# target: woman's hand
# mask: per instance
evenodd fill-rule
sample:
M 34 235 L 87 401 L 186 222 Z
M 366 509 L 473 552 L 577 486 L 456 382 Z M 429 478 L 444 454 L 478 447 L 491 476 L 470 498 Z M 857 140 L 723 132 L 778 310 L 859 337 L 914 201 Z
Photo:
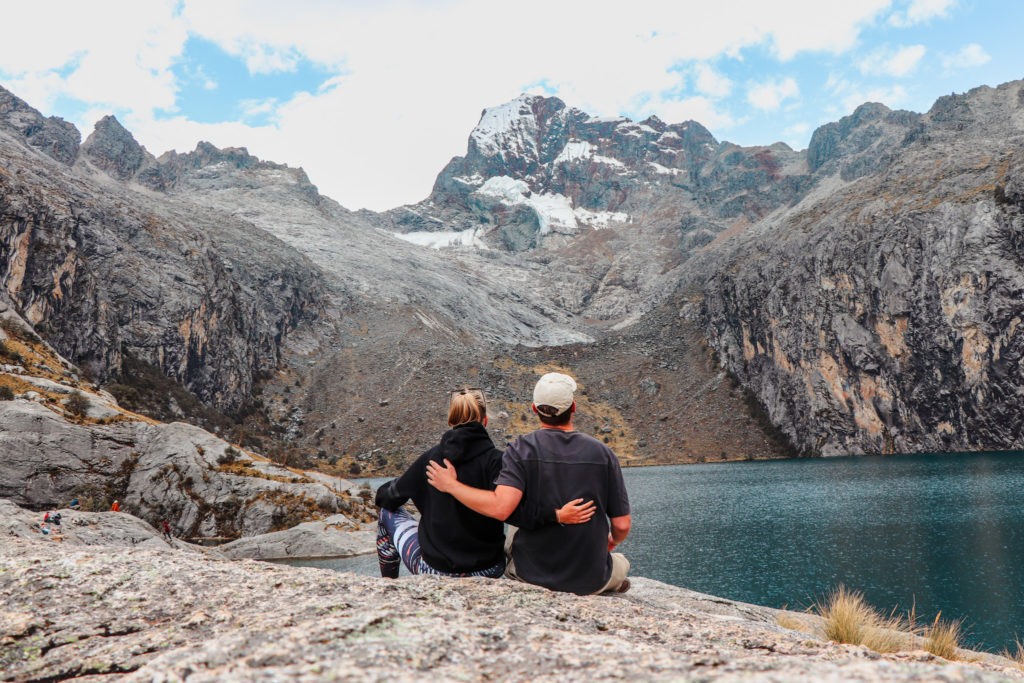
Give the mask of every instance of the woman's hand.
M 444 459 L 444 467 L 434 461 L 430 461 L 427 466 L 427 482 L 436 489 L 442 492 L 450 493 L 452 485 L 458 481 L 457 476 L 457 471 L 448 459 Z
M 556 518 L 559 524 L 579 524 L 587 522 L 592 518 L 596 510 L 596 506 L 593 500 L 588 501 L 584 503 L 582 497 L 568 502 L 560 508 L 556 510 Z

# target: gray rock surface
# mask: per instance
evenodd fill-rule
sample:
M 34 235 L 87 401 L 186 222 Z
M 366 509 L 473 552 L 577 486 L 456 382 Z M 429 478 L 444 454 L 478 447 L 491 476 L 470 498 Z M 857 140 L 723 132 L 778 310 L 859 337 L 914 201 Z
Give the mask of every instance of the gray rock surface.
M 0 129 L 11 132 L 21 143 L 37 149 L 49 157 L 63 164 L 72 164 L 78 155 L 81 136 L 78 130 L 70 123 L 58 117 L 44 117 L 37 111 L 5 89 L 0 88 Z
M 1016 449 L 1023 446 L 1024 341 L 1018 328 L 1024 317 L 1024 266 L 1020 248 L 1024 227 L 1023 167 L 1017 158 L 1024 149 L 1024 91 L 1021 81 L 940 99 L 928 113 L 915 119 L 864 106 L 850 118 L 823 128 L 812 147 L 829 178 L 791 210 L 750 229 L 719 250 L 705 254 L 693 264 L 693 286 L 702 289 L 702 302 L 686 310 L 702 324 L 722 363 L 763 401 L 772 419 L 804 453 L 823 455 Z M 886 162 L 878 172 L 847 174 L 845 143 Z M 900 138 L 897 128 L 917 121 L 909 133 Z
M 698 123 L 596 118 L 552 98 L 525 96 L 486 111 L 468 139 L 467 152 L 446 166 L 426 201 L 380 214 L 348 211 L 318 193 L 302 170 L 253 158 L 245 149 L 199 144 L 193 152 L 151 158 L 112 117 L 101 122 L 82 150 L 46 156 L 32 136 L 47 128 L 64 130 L 4 90 L 0 106 L 0 161 L 15 172 L 0 176 L 0 278 L 17 308 L 46 340 L 103 383 L 135 359 L 185 386 L 210 406 L 266 417 L 256 428 L 279 448 L 352 471 L 393 471 L 416 455 L 442 423 L 429 412 L 450 385 L 483 375 L 509 415 L 540 353 L 522 350 L 566 347 L 545 357 L 564 366 L 584 355 L 602 354 L 590 383 L 636 384 L 618 373 L 639 352 L 683 380 L 694 375 L 707 387 L 721 381 L 665 320 L 666 305 L 683 312 L 739 388 L 710 412 L 742 415 L 748 442 L 778 452 L 771 426 L 760 425 L 760 409 L 794 450 L 811 455 L 1021 447 L 1020 267 L 1022 89 L 1019 82 L 942 98 L 924 115 L 868 104 L 815 132 L 808 150 L 796 151 L 781 143 L 750 148 L 718 141 Z M 663 445 L 682 459 L 717 457 L 731 432 L 708 423 L 716 435 L 697 451 L 681 438 Z M 435 250 L 403 242 L 439 233 L 475 244 Z M 640 405 L 607 392 L 594 414 L 619 415 Z M 660 428 L 644 425 L 618 431 L 637 448 Z M 673 428 L 706 415 L 672 410 Z
M 351 482 L 318 474 L 316 478 L 266 462 L 259 462 L 208 432 L 184 423 L 156 424 L 122 419 L 109 424 L 75 424 L 42 403 L 19 399 L 0 403 L 0 497 L 36 509 L 64 507 L 75 496 L 94 509 L 105 509 L 117 498 L 125 510 L 156 525 L 162 519 L 169 520 L 176 534 L 191 538 L 251 536 L 289 527 L 312 517 L 338 515 L 334 522 L 356 530 L 368 514 L 366 501 L 350 492 Z
M 0 280 L 19 311 L 52 346 L 103 383 L 121 375 L 125 354 L 154 366 L 212 405 L 234 410 L 250 400 L 257 377 L 273 372 L 280 360 L 282 339 L 305 320 L 315 319 L 322 302 L 316 273 L 301 255 L 249 224 L 196 207 L 127 191 L 106 173 L 125 178 L 146 154 L 112 117 L 101 121 L 73 168 L 35 152 L 33 133 L 42 125 L 40 115 L 6 91 L 0 91 L 0 166 L 12 172 L 0 174 Z
M 244 537 L 217 547 L 224 556 L 233 559 L 259 559 L 263 560 L 297 558 L 312 558 L 345 557 L 375 552 L 376 545 L 376 527 L 372 525 L 360 525 L 344 515 L 334 515 L 321 520 L 301 523 L 285 530 Z
M 173 536 L 169 541 L 155 528 L 141 519 L 131 514 L 110 512 L 89 512 L 78 509 L 60 508 L 48 511 L 61 514 L 61 525 L 47 524 L 47 534 L 41 530 L 44 514 L 27 510 L 6 499 L 0 498 L 0 535 L 6 542 L 14 538 L 24 539 L 36 543 L 49 543 L 61 548 L 73 546 L 104 546 L 108 549 L 139 548 L 163 549 L 172 548 L 184 551 L 222 557 L 218 550 L 189 543 Z
M 105 116 L 96 123 L 94 131 L 86 140 L 82 147 L 83 154 L 97 167 L 119 180 L 126 180 L 134 176 L 144 164 L 153 165 L 156 161 L 113 116 Z
M 638 577 L 626 596 L 576 597 L 506 580 L 417 577 L 387 580 L 317 569 L 285 567 L 249 561 L 226 561 L 168 549 L 118 549 L 112 546 L 73 546 L 9 537 L 0 544 L 0 677 L 6 681 L 46 681 L 71 678 L 138 681 L 345 680 L 526 680 L 879 681 L 1019 681 L 1024 675 L 996 657 L 977 664 L 950 663 L 920 651 L 882 656 L 860 647 L 837 645 L 777 625 L 777 611 L 702 595 Z

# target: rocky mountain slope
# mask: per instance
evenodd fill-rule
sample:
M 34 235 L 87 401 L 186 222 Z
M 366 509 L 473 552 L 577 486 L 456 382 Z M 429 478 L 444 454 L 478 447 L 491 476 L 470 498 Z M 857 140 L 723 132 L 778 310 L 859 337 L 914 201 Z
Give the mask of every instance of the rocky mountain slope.
M 453 160 L 441 174 L 428 201 L 386 214 L 397 230 L 423 231 L 454 225 L 469 229 L 485 244 L 546 262 L 558 275 L 557 286 L 581 295 L 563 305 L 620 329 L 662 305 L 675 304 L 717 354 L 720 365 L 746 389 L 797 452 L 814 455 L 1021 448 L 1019 396 L 1024 387 L 1017 330 L 1021 314 L 1019 153 L 1024 145 L 1024 95 L 1020 81 L 943 98 L 925 115 L 866 103 L 849 116 L 816 130 L 806 151 L 796 152 L 781 144 L 751 149 L 716 141 L 700 124 L 597 119 L 550 98 L 525 96 L 485 112 L 470 138 L 466 156 Z M 575 264 L 588 260 L 597 235 L 613 248 L 608 272 L 584 285 Z
M 836 681 L 1006 681 L 1024 676 L 1009 660 L 961 650 L 962 662 L 948 662 L 920 650 L 882 656 L 860 646 L 836 645 L 815 635 L 813 617 L 738 603 L 638 578 L 626 595 L 578 597 L 506 580 L 453 579 L 425 576 L 388 580 L 326 570 L 224 560 L 168 549 L 72 545 L 17 538 L 0 545 L 0 677 L 4 681 L 103 680 L 149 681 L 332 680 L 454 680 L 573 681 L 577 680 Z M 804 632 L 779 626 L 782 614 L 786 623 Z
M 66 131 L 7 93 L 0 114 L 7 185 L 3 194 L 7 230 L 0 252 L 7 291 L 45 337 L 115 391 L 121 402 L 164 418 L 187 417 L 286 463 L 312 465 L 345 473 L 395 470 L 442 432 L 446 392 L 456 384 L 482 384 L 492 397 L 492 424 L 499 434 L 513 435 L 529 426 L 524 413 L 531 383 L 547 348 L 603 349 L 582 381 L 630 388 L 613 396 L 596 397 L 582 427 L 601 434 L 627 457 L 645 463 L 705 457 L 705 450 L 692 448 L 680 454 L 674 436 L 691 416 L 678 410 L 666 411 L 664 423 L 629 426 L 629 412 L 643 412 L 643 400 L 657 392 L 665 406 L 675 405 L 676 384 L 635 375 L 636 364 L 616 361 L 637 351 L 614 344 L 591 346 L 613 322 L 638 317 L 636 302 L 661 288 L 624 271 L 627 245 L 613 230 L 579 235 L 581 251 L 511 253 L 498 249 L 428 250 L 392 235 L 389 217 L 350 212 L 319 194 L 302 171 L 256 159 L 241 149 L 221 150 L 202 142 L 193 153 L 152 156 L 111 116 L 103 119 L 82 146 L 74 136 L 54 159 L 45 155 L 33 131 L 44 126 Z M 707 453 L 775 455 L 781 450 L 756 427 Z M 729 407 L 719 413 L 748 413 L 742 393 L 729 385 L 717 392 Z M 697 384 L 722 386 L 721 371 L 703 362 L 693 373 Z M 597 286 L 611 316 L 597 321 L 579 302 L 592 299 Z M 125 216 L 115 220 L 105 213 L 64 220 L 82 207 L 116 208 Z M 642 344 L 643 358 L 659 357 L 657 341 Z M 648 268 L 645 256 L 634 254 L 634 266 Z M 672 274 L 665 270 L 658 282 L 671 282 Z M 570 358 L 554 359 L 571 370 Z M 562 286 L 572 276 L 576 290 Z
M 155 526 L 166 518 L 175 534 L 186 538 L 231 539 L 282 530 L 311 519 L 335 517 L 333 524 L 350 532 L 373 520 L 367 489 L 363 495 L 348 481 L 317 473 L 284 468 L 236 447 L 206 431 L 187 423 L 160 423 L 124 409 L 109 394 L 82 380 L 78 370 L 48 347 L 14 311 L 14 306 L 0 293 L 0 453 L 0 499 L 38 510 L 64 508 L 76 497 L 85 510 L 105 510 L 118 499 L 124 511 Z
M 193 152 L 152 157 L 113 117 L 101 120 L 85 143 L 62 121 L 45 118 L 7 92 L 0 101 L 0 274 L 16 305 L 46 339 L 126 400 L 232 431 L 233 438 L 280 461 L 345 473 L 394 472 L 442 432 L 446 391 L 459 383 L 483 386 L 492 398 L 492 427 L 499 441 L 529 429 L 529 388 L 537 372 L 557 367 L 580 376 L 582 429 L 599 434 L 632 464 L 751 457 L 1020 447 L 1016 398 L 1023 384 L 1017 360 L 1019 185 L 1014 154 L 1021 146 L 1020 82 L 942 99 L 925 115 L 869 104 L 815 132 L 807 151 L 780 144 L 746 148 L 716 140 L 701 124 L 595 118 L 552 98 L 526 96 L 484 111 L 463 155 L 447 164 L 426 201 L 380 214 L 349 211 L 320 195 L 302 171 L 201 142 Z M 166 377 L 221 414 L 211 416 L 159 381 Z
M 1024 316 L 1024 165 L 1024 86 L 1016 82 L 941 98 L 926 115 L 911 116 L 868 105 L 815 133 L 807 158 L 829 177 L 792 208 L 758 223 L 720 250 L 701 254 L 688 281 L 692 319 L 702 325 L 724 363 L 765 404 L 772 419 L 807 454 L 875 453 L 1017 449 L 1024 446 L 1021 396 L 1024 391 L 1024 341 L 1018 328 Z
M 43 118 L 7 92 L 0 90 L 0 281 L 20 312 L 55 348 L 102 383 L 121 376 L 127 357 L 154 367 L 208 403 L 224 410 L 237 410 L 249 401 L 258 378 L 277 368 L 283 337 L 303 321 L 315 318 L 324 305 L 321 289 L 305 258 L 249 224 L 196 207 L 146 199 L 143 193 L 126 198 L 121 186 L 98 168 L 122 177 L 146 155 L 116 122 L 106 118 L 81 148 L 64 124 Z M 264 253 L 258 260 L 249 256 L 256 251 Z

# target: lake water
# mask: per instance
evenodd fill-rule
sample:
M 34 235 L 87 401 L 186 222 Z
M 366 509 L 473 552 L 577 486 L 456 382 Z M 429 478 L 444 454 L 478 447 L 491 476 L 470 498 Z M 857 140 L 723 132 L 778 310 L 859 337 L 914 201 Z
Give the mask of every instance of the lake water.
M 921 622 L 941 611 L 943 618 L 964 620 L 969 644 L 991 650 L 1013 647 L 1015 637 L 1024 635 L 1024 453 L 832 458 L 637 468 L 625 470 L 633 514 L 633 531 L 621 549 L 631 560 L 633 574 L 736 600 L 777 607 L 804 608 L 840 583 L 863 592 L 870 603 L 884 610 L 915 606 Z M 374 556 L 346 559 L 303 563 L 375 574 Z

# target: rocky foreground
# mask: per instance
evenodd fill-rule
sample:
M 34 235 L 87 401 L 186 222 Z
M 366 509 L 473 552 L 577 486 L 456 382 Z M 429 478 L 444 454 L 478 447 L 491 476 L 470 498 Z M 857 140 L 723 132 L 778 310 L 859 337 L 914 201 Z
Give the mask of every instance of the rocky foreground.
M 78 681 L 427 680 L 648 680 L 981 681 L 1020 680 L 1024 674 L 999 657 L 962 652 L 965 661 L 950 663 L 922 651 L 882 656 L 864 648 L 833 644 L 806 633 L 779 626 L 780 611 L 738 603 L 636 577 L 630 593 L 613 597 L 577 597 L 503 580 L 408 577 L 393 581 L 319 569 L 280 566 L 143 543 L 133 545 L 76 545 L 72 538 L 58 543 L 38 535 L 21 537 L 12 527 L 0 529 L 0 681 Z M 117 513 L 97 513 L 94 526 L 124 524 Z M 814 627 L 812 616 L 786 613 L 785 623 Z

